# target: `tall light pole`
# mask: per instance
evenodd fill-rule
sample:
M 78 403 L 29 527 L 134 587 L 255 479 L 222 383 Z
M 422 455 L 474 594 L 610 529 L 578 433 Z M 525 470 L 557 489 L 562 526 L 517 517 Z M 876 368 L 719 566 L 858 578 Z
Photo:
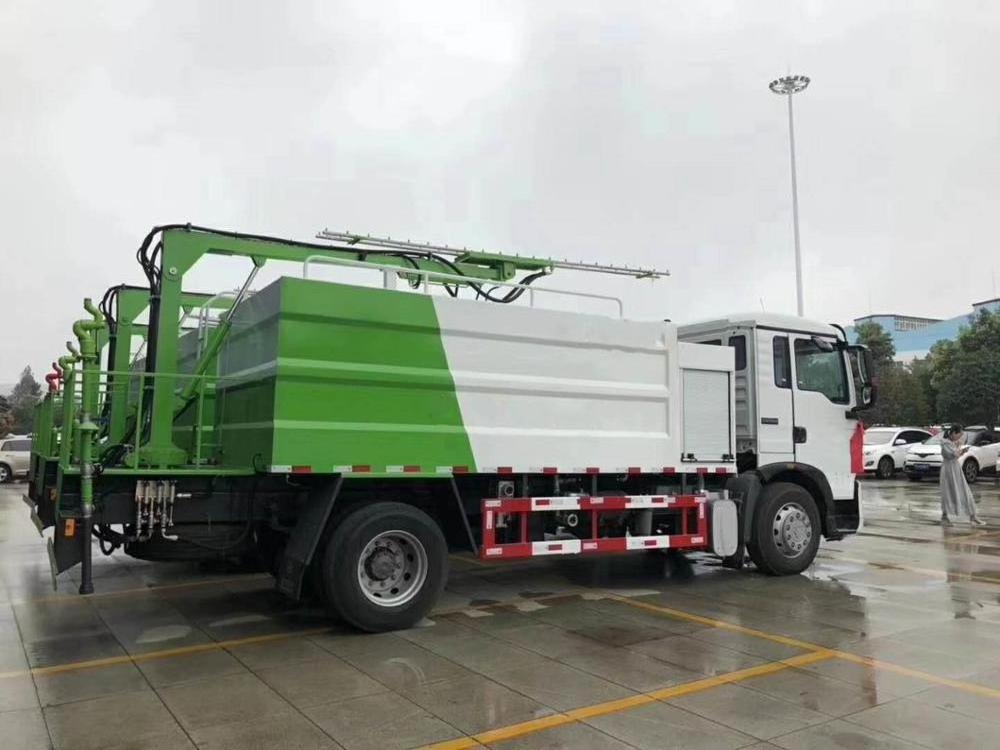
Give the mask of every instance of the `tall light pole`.
M 795 259 L 797 306 L 797 313 L 801 318 L 804 314 L 802 269 L 799 228 L 795 150 L 793 107 L 792 101 L 793 95 L 804 90 L 810 84 L 810 77 L 798 75 L 790 75 L 769 82 L 769 88 L 773 93 L 787 97 L 788 109 L 790 154 L 792 198 Z

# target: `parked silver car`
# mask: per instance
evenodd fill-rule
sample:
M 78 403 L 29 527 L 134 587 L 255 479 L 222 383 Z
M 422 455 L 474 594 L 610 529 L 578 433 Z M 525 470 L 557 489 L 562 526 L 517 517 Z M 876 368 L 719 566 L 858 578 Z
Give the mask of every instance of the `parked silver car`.
M 26 477 L 29 470 L 32 441 L 31 436 L 10 436 L 0 441 L 0 483 L 10 482 L 14 479 Z

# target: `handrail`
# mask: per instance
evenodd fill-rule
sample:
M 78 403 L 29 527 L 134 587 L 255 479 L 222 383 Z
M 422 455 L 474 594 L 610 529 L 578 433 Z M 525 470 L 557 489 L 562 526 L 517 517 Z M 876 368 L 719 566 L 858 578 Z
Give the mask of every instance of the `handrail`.
M 550 288 L 539 288 L 515 282 L 493 281 L 482 281 L 483 284 L 526 290 L 529 296 L 529 305 L 533 307 L 535 292 L 541 292 L 613 302 L 617 305 L 619 318 L 624 320 L 624 308 L 621 298 L 605 295 Z M 461 282 L 481 282 L 476 278 L 458 274 L 414 268 L 400 268 L 392 268 L 390 272 L 406 276 L 411 275 L 423 277 L 425 293 L 430 293 L 430 278 Z M 310 255 L 303 261 L 303 278 L 308 279 L 309 266 L 310 262 L 319 262 L 324 264 L 373 269 L 384 273 L 388 272 L 386 266 L 372 262 L 333 258 L 322 255 Z

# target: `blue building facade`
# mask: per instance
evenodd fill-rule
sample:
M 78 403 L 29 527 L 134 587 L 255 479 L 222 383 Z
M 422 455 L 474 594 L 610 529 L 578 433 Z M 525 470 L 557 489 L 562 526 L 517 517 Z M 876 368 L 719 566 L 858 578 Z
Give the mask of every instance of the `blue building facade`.
M 856 327 L 865 323 L 877 323 L 892 337 L 896 350 L 896 360 L 906 362 L 926 356 L 933 345 L 939 341 L 956 339 L 961 328 L 969 325 L 971 317 L 984 309 L 994 312 L 1000 312 L 1000 298 L 973 303 L 972 311 L 949 319 L 924 318 L 897 314 L 874 314 L 855 319 L 853 326 L 845 327 L 850 340 L 856 340 Z

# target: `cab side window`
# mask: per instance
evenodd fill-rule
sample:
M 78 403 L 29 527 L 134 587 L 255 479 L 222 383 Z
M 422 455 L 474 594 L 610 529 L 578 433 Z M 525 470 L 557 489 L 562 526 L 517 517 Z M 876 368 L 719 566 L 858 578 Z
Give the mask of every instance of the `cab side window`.
M 788 338 L 783 336 L 775 336 L 772 341 L 773 355 L 773 364 L 775 385 L 780 388 L 791 388 L 791 364 Z
M 735 370 L 740 371 L 745 370 L 747 365 L 747 359 L 746 338 L 743 334 L 729 337 L 728 345 L 735 349 Z
M 796 378 L 798 390 L 819 392 L 828 398 L 832 403 L 847 404 L 850 400 L 847 376 L 843 354 L 839 349 L 823 350 L 814 341 L 805 339 L 796 339 L 795 344 Z

